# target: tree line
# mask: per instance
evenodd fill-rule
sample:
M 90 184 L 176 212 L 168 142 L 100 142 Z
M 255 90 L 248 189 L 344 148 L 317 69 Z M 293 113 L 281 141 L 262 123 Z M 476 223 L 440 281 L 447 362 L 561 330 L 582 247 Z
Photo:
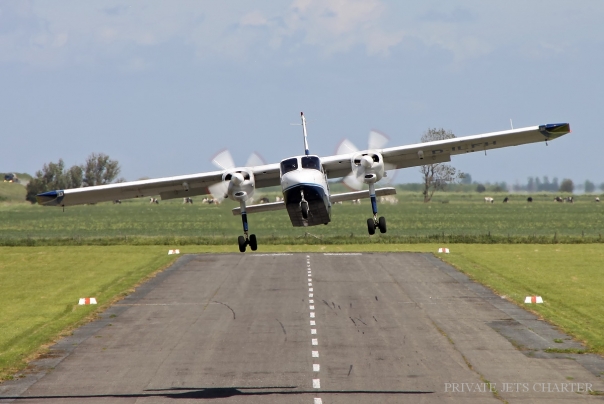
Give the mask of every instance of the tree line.
M 49 191 L 109 184 L 115 181 L 120 172 L 120 167 L 117 160 L 113 160 L 107 155 L 103 153 L 92 153 L 86 160 L 84 164 L 73 166 L 67 169 L 62 158 L 56 163 L 52 162 L 45 164 L 42 169 L 37 171 L 32 179 L 26 186 L 27 193 L 26 200 L 36 204 L 36 194 Z M 117 182 L 125 181 L 120 178 Z

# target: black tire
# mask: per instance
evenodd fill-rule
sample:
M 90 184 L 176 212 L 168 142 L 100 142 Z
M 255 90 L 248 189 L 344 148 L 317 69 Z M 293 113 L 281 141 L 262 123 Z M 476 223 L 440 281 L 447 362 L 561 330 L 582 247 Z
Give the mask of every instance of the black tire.
M 387 229 L 386 224 L 386 220 L 384 217 L 380 217 L 378 222 L 378 226 L 380 230 L 381 233 L 386 233 Z
M 239 251 L 243 253 L 244 252 L 246 251 L 246 241 L 244 237 L 245 236 L 239 236 L 238 239 Z
M 375 233 L 375 223 L 373 219 L 368 219 L 367 222 L 368 231 L 369 235 L 374 235 Z
M 308 219 L 308 215 L 309 211 L 308 203 L 306 202 L 302 202 L 301 205 L 301 211 L 303 219 Z
M 249 244 L 252 251 L 256 251 L 257 249 L 257 240 L 255 234 L 253 234 L 249 236 Z

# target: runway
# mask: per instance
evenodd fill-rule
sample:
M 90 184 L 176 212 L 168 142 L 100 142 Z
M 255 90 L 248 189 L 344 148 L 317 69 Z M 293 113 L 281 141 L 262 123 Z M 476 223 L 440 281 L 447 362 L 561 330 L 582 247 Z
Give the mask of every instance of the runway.
M 0 403 L 139 403 L 196 402 L 207 399 L 220 403 L 503 403 L 552 403 L 603 402 L 603 396 L 587 394 L 586 390 L 604 391 L 598 372 L 604 371 L 602 359 L 591 355 L 546 354 L 543 349 L 553 345 L 553 338 L 568 338 L 534 316 L 474 282 L 430 254 L 407 253 L 361 254 L 237 254 L 184 255 L 177 263 L 102 314 L 99 320 L 81 328 L 52 348 L 49 357 L 34 364 L 35 371 L 23 379 L 0 384 Z M 575 347 L 579 344 L 566 340 L 558 348 Z

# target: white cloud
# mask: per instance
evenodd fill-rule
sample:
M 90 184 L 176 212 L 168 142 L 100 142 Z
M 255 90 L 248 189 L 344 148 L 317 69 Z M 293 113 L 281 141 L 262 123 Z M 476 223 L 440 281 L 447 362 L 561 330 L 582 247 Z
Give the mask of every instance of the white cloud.
M 458 63 L 491 54 L 503 46 L 518 47 L 518 55 L 533 58 L 566 51 L 582 40 L 603 41 L 604 34 L 597 17 L 604 8 L 596 2 L 580 9 L 564 1 L 551 0 L 546 8 L 539 2 L 486 3 L 476 0 L 467 0 L 461 3 L 463 7 L 435 1 L 404 3 L 393 0 L 292 0 L 287 4 L 266 0 L 244 3 L 227 1 L 207 2 L 192 0 L 169 1 L 117 0 L 76 2 L 63 0 L 50 2 L 32 1 L 6 1 L 0 5 L 0 62 L 14 62 L 46 66 L 114 61 L 117 66 L 131 64 L 132 50 L 144 50 L 153 56 L 154 47 L 169 43 L 195 53 L 199 60 L 227 58 L 237 61 L 255 59 L 260 56 L 271 57 L 275 51 L 307 47 L 326 57 L 361 50 L 368 55 L 387 57 L 407 38 L 428 49 L 436 47 L 450 52 Z

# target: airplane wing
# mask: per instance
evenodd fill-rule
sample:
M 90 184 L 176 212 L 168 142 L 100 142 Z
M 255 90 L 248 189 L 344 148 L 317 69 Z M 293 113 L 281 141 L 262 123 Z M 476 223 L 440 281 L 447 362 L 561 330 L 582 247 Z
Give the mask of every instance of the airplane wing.
M 391 165 L 397 169 L 451 161 L 451 156 L 474 152 L 538 142 L 553 140 L 570 132 L 570 125 L 566 123 L 558 123 L 522 128 L 443 140 L 382 149 L 377 151 L 381 153 L 385 163 Z M 353 153 L 326 157 L 321 159 L 324 168 L 329 178 L 339 178 L 348 175 L 351 170 L 351 160 Z
M 125 199 L 138 198 L 160 195 L 162 200 L 196 196 L 210 194 L 208 186 L 222 181 L 222 170 L 212 172 L 127 182 L 80 188 L 61 190 L 55 190 L 36 195 L 39 205 L 56 206 L 67 206 Z M 280 185 L 280 178 L 279 163 L 252 167 L 256 183 L 256 188 Z
M 449 161 L 453 155 L 550 140 L 555 139 L 570 132 L 570 127 L 568 123 L 544 125 L 424 143 L 382 149 L 377 151 L 384 157 L 384 162 L 396 168 L 402 168 Z M 152 196 L 159 194 L 162 199 L 170 199 L 210 194 L 208 186 L 221 182 L 223 171 L 212 172 L 119 183 L 97 186 L 45 192 L 36 196 L 40 205 L 57 206 L 64 206 Z M 354 154 L 343 154 L 320 158 L 328 178 L 341 178 L 349 174 L 351 170 L 350 160 Z M 255 188 L 260 188 L 280 185 L 280 168 L 278 163 L 251 167 L 256 181 Z

